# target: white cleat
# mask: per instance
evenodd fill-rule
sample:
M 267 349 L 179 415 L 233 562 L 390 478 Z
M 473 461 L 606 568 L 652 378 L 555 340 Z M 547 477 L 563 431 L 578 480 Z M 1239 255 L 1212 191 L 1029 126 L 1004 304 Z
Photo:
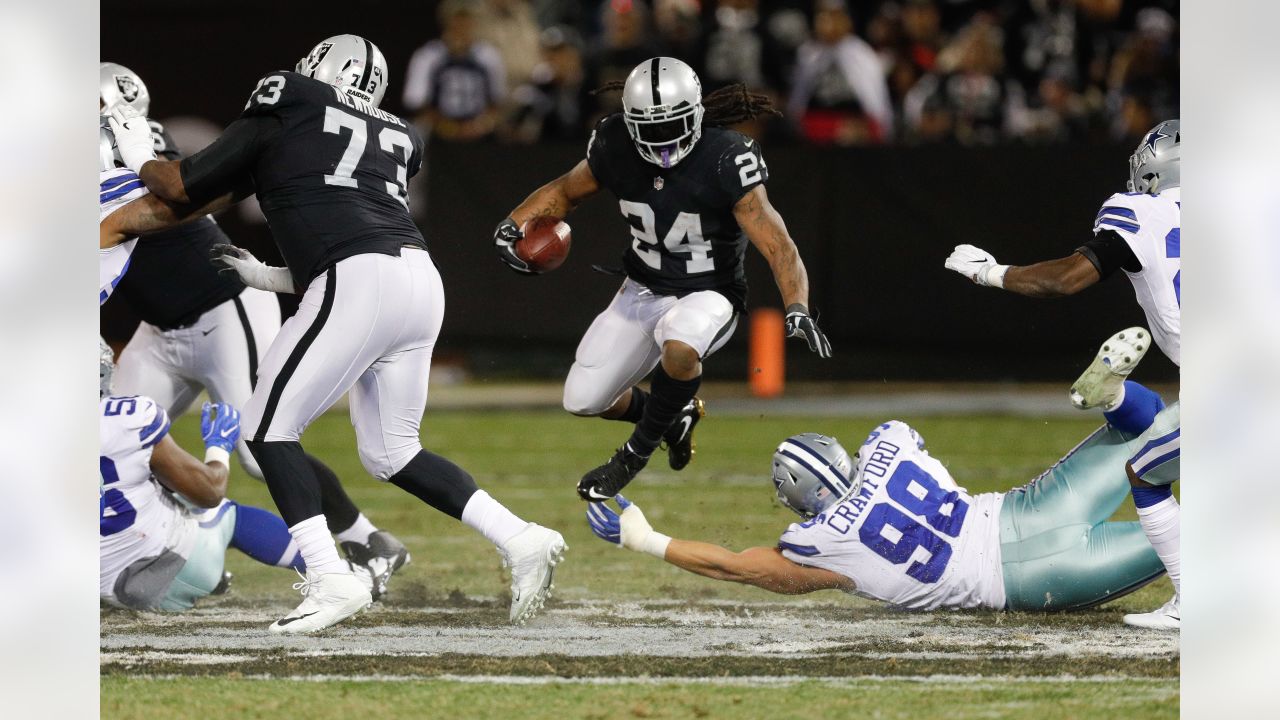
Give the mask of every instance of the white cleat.
M 1132 327 L 1117 333 L 1104 342 L 1091 364 L 1071 387 L 1070 394 L 1072 405 L 1079 409 L 1106 407 L 1119 396 L 1125 380 L 1145 355 L 1151 344 L 1150 334 L 1143 327 Z
M 278 634 L 302 634 L 315 632 L 339 623 L 371 605 L 372 599 L 369 588 L 372 583 L 368 577 L 363 581 L 353 573 L 327 573 L 319 576 L 309 571 L 302 581 L 292 586 L 304 595 L 304 600 L 295 610 L 269 627 L 270 632 Z
M 512 574 L 511 592 L 512 600 L 509 619 L 512 624 L 522 625 L 537 614 L 542 608 L 551 591 L 554 568 L 562 559 L 567 546 L 562 536 L 558 532 L 530 523 L 526 528 L 509 541 L 500 552 L 503 556 L 503 565 L 511 568 Z
M 1176 593 L 1173 598 L 1157 610 L 1147 613 L 1125 615 L 1123 620 L 1126 625 L 1147 629 L 1170 631 L 1180 631 L 1180 596 Z

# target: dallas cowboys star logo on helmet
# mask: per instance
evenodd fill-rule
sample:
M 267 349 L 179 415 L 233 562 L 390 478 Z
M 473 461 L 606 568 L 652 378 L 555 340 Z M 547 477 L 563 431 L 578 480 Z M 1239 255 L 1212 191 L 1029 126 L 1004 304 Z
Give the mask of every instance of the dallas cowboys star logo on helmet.
M 1145 145 L 1154 152 L 1156 150 L 1155 145 L 1158 140 L 1165 138 L 1173 137 L 1173 135 L 1165 133 L 1162 131 L 1161 127 L 1157 127 L 1150 132 L 1145 141 Z

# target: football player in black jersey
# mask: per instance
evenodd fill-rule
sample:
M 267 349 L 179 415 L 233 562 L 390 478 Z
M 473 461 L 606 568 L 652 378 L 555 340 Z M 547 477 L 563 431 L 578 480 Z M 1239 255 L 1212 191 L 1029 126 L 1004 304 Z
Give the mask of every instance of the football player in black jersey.
M 338 554 L 323 517 L 319 482 L 299 440 L 308 425 L 347 392 L 361 463 L 377 479 L 389 481 L 475 529 L 496 545 L 512 569 L 511 622 L 522 623 L 541 608 L 565 544 L 559 533 L 522 520 L 477 487 L 472 477 L 452 462 L 421 447 L 420 435 L 431 357 L 443 317 L 443 287 L 424 240 L 407 210 L 407 181 L 422 165 L 423 139 L 408 122 L 377 108 L 387 86 L 386 63 L 379 49 L 363 37 L 342 34 L 322 41 L 290 71 L 271 72 L 258 81 L 241 116 L 209 147 L 181 161 L 146 160 L 152 140 L 144 119 L 125 104 L 114 109 L 111 122 L 122 157 L 153 193 L 170 201 L 255 192 L 288 268 L 268 268 L 242 251 L 226 246 L 221 257 L 250 287 L 303 294 L 297 313 L 284 323 L 260 364 L 257 385 L 243 411 L 242 431 L 308 567 L 301 605 L 269 628 L 275 633 L 306 633 L 332 626 L 367 606 L 372 598 Z
M 771 206 L 764 187 L 769 171 L 756 141 L 726 127 L 773 110 L 767 99 L 735 84 L 702 98 L 699 78 L 688 65 L 674 58 L 656 57 L 639 64 L 621 85 L 623 112 L 602 119 L 589 140 L 586 158 L 564 175 L 539 188 L 505 218 L 494 233 L 499 258 L 519 273 L 532 271 L 513 251 L 524 223 L 541 216 L 561 217 L 603 188 L 613 192 L 630 227 L 631 243 L 623 258 L 626 281 L 608 308 L 596 318 L 580 343 L 564 389 L 564 406 L 570 413 L 635 423 L 634 432 L 607 463 L 586 473 L 576 489 L 583 500 L 598 501 L 615 496 L 646 465 L 652 452 L 665 441 L 670 466 L 678 471 L 687 465 L 693 453 L 692 430 L 705 411 L 697 395 L 704 359 L 727 342 L 745 305 L 746 287 L 743 260 L 748 239 L 767 258 L 785 303 L 787 335 L 804 337 L 813 353 L 829 358 L 831 346 L 808 312 L 808 274 L 779 213 Z M 649 393 L 635 385 L 653 370 Z
M 220 272 L 207 261 L 214 246 L 231 242 L 211 216 L 205 216 L 181 226 L 143 235 L 130 258 L 130 269 L 111 296 L 125 301 L 142 321 L 120 356 L 114 372 L 115 391 L 123 395 L 142 395 L 154 399 L 172 418 L 183 413 L 202 388 L 212 399 L 238 408 L 246 406 L 257 378 L 257 367 L 281 325 L 280 308 L 275 294 L 248 287 L 233 273 Z M 368 568 L 377 585 L 375 595 L 384 594 L 390 576 L 410 559 L 407 549 L 395 536 L 374 526 L 347 495 L 335 473 L 314 456 L 306 456 L 321 483 L 321 500 L 328 527 L 349 559 Z M 147 116 L 151 96 L 142 78 L 125 66 L 114 63 L 100 63 L 100 112 L 107 113 L 120 104 L 128 104 Z M 157 157 L 176 161 L 182 157 L 170 135 L 159 122 L 148 120 Z M 236 445 L 241 466 L 252 476 L 262 480 L 262 472 L 243 440 Z

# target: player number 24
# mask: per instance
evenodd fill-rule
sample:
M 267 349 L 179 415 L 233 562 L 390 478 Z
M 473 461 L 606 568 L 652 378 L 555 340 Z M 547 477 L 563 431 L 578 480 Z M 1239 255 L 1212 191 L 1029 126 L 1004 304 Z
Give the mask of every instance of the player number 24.
M 685 268 L 687 273 L 692 274 L 709 272 L 715 269 L 714 260 L 711 256 L 711 243 L 704 238 L 699 214 L 680 212 L 661 242 L 661 246 L 666 248 L 669 253 L 684 253 L 690 255 Z M 662 270 L 662 254 L 656 249 L 660 243 L 656 229 L 655 213 L 649 204 L 624 200 L 620 200 L 620 208 L 623 216 L 640 220 L 639 228 L 633 223 L 631 229 L 633 240 L 632 249 L 651 269 Z

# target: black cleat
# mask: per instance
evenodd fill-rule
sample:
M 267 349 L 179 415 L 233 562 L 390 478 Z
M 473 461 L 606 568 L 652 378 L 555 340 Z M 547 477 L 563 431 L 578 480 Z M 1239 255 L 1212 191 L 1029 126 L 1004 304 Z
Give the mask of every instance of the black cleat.
M 582 499 L 589 502 L 599 502 L 612 498 L 632 481 L 648 462 L 648 458 L 632 452 L 625 443 L 607 463 L 586 473 L 577 486 L 577 492 Z
M 695 444 L 693 438 L 693 431 L 698 423 L 706 414 L 705 403 L 699 398 L 695 397 L 678 416 L 664 435 L 663 441 L 667 450 L 670 469 L 678 471 L 684 469 L 689 463 L 695 453 Z
M 210 590 L 210 595 L 222 595 L 227 593 L 233 578 L 233 574 L 228 571 L 224 571 L 219 582 L 211 592 Z
M 340 546 L 343 552 L 351 563 L 362 566 L 367 569 L 372 577 L 374 586 L 372 594 L 376 599 L 385 594 L 391 576 L 402 567 L 410 562 L 410 556 L 406 547 L 396 538 L 388 532 L 380 530 L 370 534 L 368 544 L 362 544 L 355 542 L 341 542 Z

